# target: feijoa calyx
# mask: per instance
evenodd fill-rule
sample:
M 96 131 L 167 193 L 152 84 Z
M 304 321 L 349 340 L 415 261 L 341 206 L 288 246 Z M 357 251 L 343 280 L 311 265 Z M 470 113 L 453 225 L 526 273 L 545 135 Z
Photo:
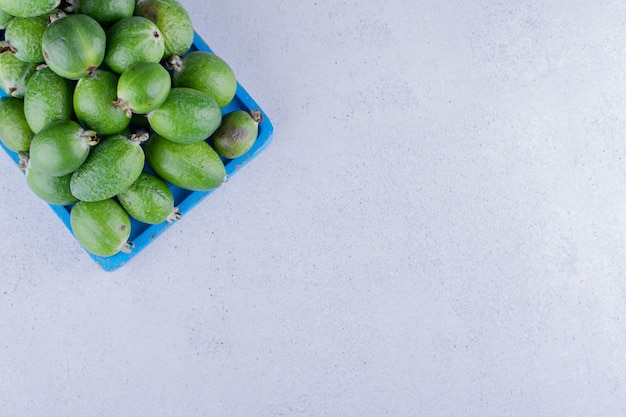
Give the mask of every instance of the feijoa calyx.
M 5 96 L 0 98 L 0 141 L 9 149 L 15 152 L 24 152 L 29 150 L 34 135 L 26 119 L 24 112 L 24 101 L 20 99 Z
M 150 139 L 145 146 L 146 160 L 148 164 L 158 176 L 176 186 L 193 191 L 207 191 L 219 187 L 224 181 L 226 177 L 225 167 L 220 157 L 209 145 L 206 141 L 202 141 L 189 144 L 183 144 L 172 142 L 155 134 Z
M 83 14 L 71 14 L 53 22 L 47 27 L 42 40 L 42 48 L 45 61 L 52 71 L 67 79 L 76 80 L 88 75 L 97 69 L 103 63 L 106 47 L 106 35 L 103 29 L 95 19 Z
M 124 209 L 113 198 L 94 202 L 78 201 L 72 208 L 70 214 L 70 226 L 76 238 L 83 247 L 92 254 L 105 257 L 112 256 L 120 252 L 130 253 L 132 245 L 128 240 L 131 232 L 131 225 L 130 218 Z
M 89 155 L 91 147 L 97 144 L 99 140 L 95 131 L 86 130 L 75 121 L 69 120 L 50 124 L 36 134 L 33 139 L 30 146 L 30 163 L 32 167 L 48 175 L 55 176 L 63 176 L 72 173 L 84 163 Z
M 132 113 L 139 114 L 145 114 L 159 107 L 168 97 L 171 87 L 171 78 L 169 73 L 163 66 L 158 63 L 152 62 L 142 62 L 123 72 L 118 80 L 117 93 L 118 99 L 115 103 L 120 109 L 124 110 L 128 118 L 132 118 Z
M 73 174 L 70 185 L 72 194 L 80 200 L 93 202 L 107 199 L 113 197 L 130 186 L 139 176 L 143 170 L 145 159 L 144 151 L 140 145 L 147 137 L 133 135 L 128 137 L 117 134 L 105 138 L 95 147 L 86 160 Z
M 180 217 L 180 212 L 174 205 L 174 197 L 172 192 L 164 181 L 152 174 L 144 171 L 135 182 L 128 188 L 117 195 L 118 200 L 122 206 L 132 217 L 141 222 L 148 224 L 159 224 L 165 221 L 172 222 Z
M 42 67 L 31 77 L 28 83 L 24 98 L 24 110 L 26 118 L 33 132 L 37 133 L 53 122 L 70 120 L 73 116 L 72 96 L 75 83 L 58 75 L 47 67 Z
M 147 114 L 150 127 L 161 136 L 173 142 L 185 144 L 199 142 L 205 140 L 219 127 L 222 117 L 221 109 L 210 95 L 194 89 L 179 87 L 181 88 L 172 88 L 167 98 L 159 107 Z
M 73 108 L 78 119 L 90 129 L 94 130 L 100 135 L 109 135 L 119 133 L 129 126 L 131 119 L 127 117 L 124 111 L 113 103 L 117 100 L 117 88 L 119 76 L 113 72 L 102 69 L 98 69 L 90 75 L 80 79 L 77 83 L 73 93 Z

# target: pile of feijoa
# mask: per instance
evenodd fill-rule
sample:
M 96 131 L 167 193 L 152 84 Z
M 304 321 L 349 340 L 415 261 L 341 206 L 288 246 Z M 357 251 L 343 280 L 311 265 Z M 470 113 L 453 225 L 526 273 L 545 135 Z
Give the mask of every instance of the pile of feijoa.
M 7 148 L 19 154 L 27 185 L 38 196 L 50 204 L 67 206 L 70 211 L 70 225 L 75 236 L 88 252 L 101 256 L 112 256 L 121 251 L 130 251 L 131 218 L 147 224 L 171 222 L 180 216 L 169 184 L 192 191 L 206 191 L 219 187 L 227 177 L 224 162 L 248 153 L 257 138 L 261 114 L 257 111 L 223 111 L 235 96 L 237 85 L 235 75 L 227 63 L 215 54 L 192 49 L 194 30 L 189 14 L 177 0 L 0 0 L 0 54 L 0 88 L 8 95 L 0 99 L 0 139 Z

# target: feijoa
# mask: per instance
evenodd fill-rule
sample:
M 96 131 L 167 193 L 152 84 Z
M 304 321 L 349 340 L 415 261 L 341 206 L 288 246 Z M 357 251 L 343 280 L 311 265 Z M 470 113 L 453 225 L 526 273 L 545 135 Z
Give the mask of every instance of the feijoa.
M 34 134 L 29 126 L 24 113 L 24 104 L 23 100 L 6 96 L 0 98 L 0 141 L 9 149 L 16 152 L 24 152 L 29 150 Z
M 0 0 L 0 9 L 11 16 L 22 17 L 32 17 L 42 15 L 51 12 L 60 4 L 61 0 Z
M 28 154 L 20 152 L 20 167 L 25 170 L 25 178 L 28 186 L 35 195 L 50 204 L 59 205 L 69 205 L 79 201 L 71 194 L 70 185 L 71 174 L 58 177 L 45 174 L 35 169 L 30 166 Z
M 15 17 L 1 10 L 0 11 L 0 30 L 6 29 L 8 23 Z
M 73 107 L 77 117 L 83 123 L 90 129 L 94 130 L 100 135 L 109 135 L 119 133 L 129 126 L 131 119 L 117 106 L 113 104 L 117 97 L 117 85 L 119 80 L 119 76 L 113 72 L 101 69 L 97 69 L 92 75 L 80 79 L 77 83 L 73 95 Z
M 135 0 L 109 0 L 105 1 L 99 0 L 66 0 L 66 2 L 70 3 L 70 9 L 75 13 L 88 15 L 97 21 L 102 25 L 107 25 L 123 18 L 129 17 L 133 15 L 135 3 Z M 74 3 L 72 8 L 72 3 Z
M 222 108 L 229 104 L 235 96 L 237 87 L 237 81 L 234 73 L 230 66 L 220 57 L 212 53 L 205 51 L 195 51 L 188 54 L 183 58 L 177 57 L 170 58 L 168 65 L 173 71 L 173 87 L 187 87 L 202 91 L 212 96 L 216 101 L 218 105 Z
M 5 40 L 16 57 L 22 61 L 34 63 L 42 63 L 44 59 L 41 45 L 42 41 L 43 35 L 48 25 L 48 15 L 42 15 L 38 16 L 25 18 L 14 18 L 8 25 L 5 32 Z
M 72 14 L 52 22 L 47 28 L 42 39 L 42 48 L 45 61 L 52 71 L 65 78 L 73 80 L 77 80 L 92 73 L 103 62 L 106 46 L 106 36 L 102 27 L 92 18 L 83 14 Z
M 107 32 L 107 50 L 105 54 L 105 63 L 112 70 L 120 74 L 132 67 L 142 62 L 160 62 L 164 53 L 164 42 L 162 34 L 156 25 L 148 19 L 138 16 L 135 16 L 118 20 Z
M 216 131 L 220 124 L 222 117 L 221 110 L 213 98 L 206 93 L 193 89 L 180 87 L 171 89 L 167 99 L 156 109 L 147 114 L 148 120 L 152 129 L 161 136 L 173 142 L 182 143 L 193 143 L 203 141 Z
M 181 55 L 188 51 L 193 43 L 194 37 L 194 29 L 189 15 L 182 5 L 177 0 L 137 0 L 134 15 L 141 16 L 147 18 L 154 22 L 160 29 L 165 41 L 165 57 L 169 57 L 173 55 Z
M 71 120 L 67 121 L 54 122 L 35 134 L 30 147 L 30 166 L 48 175 L 55 176 L 63 176 L 72 173 L 84 163 L 89 155 L 91 147 L 98 143 L 96 132 L 83 129 L 77 122 Z
M 19 98 L 23 98 L 25 93 L 27 84 L 30 78 L 36 71 L 37 64 L 24 62 L 19 59 L 11 52 L 9 48 L 0 48 L 0 87 L 8 96 Z
M 119 203 L 112 199 L 108 199 L 96 202 L 79 201 L 72 208 L 70 214 L 70 226 L 78 242 L 89 252 L 95 255 L 106 257 L 112 256 L 120 252 L 130 253 L 132 245 L 128 240 L 131 232 L 131 224 L 129 216 Z
M 217 131 L 212 135 L 211 140 L 212 145 L 216 152 L 223 157 L 230 159 L 234 159 L 243 155 L 253 146 L 258 136 L 258 125 L 262 120 L 262 114 L 258 111 L 247 112 L 242 110 L 237 110 L 229 113 L 224 116 L 221 124 Z
M 119 193 L 117 197 L 121 205 L 132 217 L 141 222 L 149 224 L 159 224 L 165 221 L 171 222 L 180 217 L 180 213 L 174 205 L 174 197 L 172 192 L 165 182 L 156 176 L 144 171 L 135 182 L 127 189 Z
M 215 189 L 223 183 L 226 177 L 225 167 L 219 155 L 204 141 L 188 144 L 182 144 L 169 141 L 155 133 L 145 145 L 146 161 L 156 174 L 166 181 L 181 188 L 197 191 L 205 191 Z
M 129 118 L 133 115 L 130 113 L 145 114 L 159 107 L 167 98 L 171 88 L 171 78 L 169 73 L 163 66 L 158 63 L 150 62 L 142 62 L 127 70 L 121 74 L 118 82 L 117 93 L 118 99 L 115 104 L 125 111 Z
M 143 170 L 145 159 L 144 151 L 140 145 L 141 139 L 133 135 L 129 138 L 118 134 L 104 138 L 92 151 L 87 159 L 73 174 L 70 185 L 72 194 L 82 201 L 98 201 L 113 197 L 130 186 L 139 176 Z
M 48 68 L 44 67 L 38 70 L 29 80 L 24 98 L 24 110 L 26 118 L 33 132 L 37 133 L 45 127 L 53 122 L 70 120 L 73 116 L 72 98 L 74 86 L 74 82 L 61 77 Z

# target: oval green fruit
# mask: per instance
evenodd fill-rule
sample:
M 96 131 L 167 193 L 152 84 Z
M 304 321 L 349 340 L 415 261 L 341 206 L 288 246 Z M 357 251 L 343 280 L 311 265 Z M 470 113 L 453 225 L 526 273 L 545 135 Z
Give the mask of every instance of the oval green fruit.
M 73 174 L 70 185 L 72 194 L 82 201 L 99 201 L 113 197 L 130 186 L 140 175 L 144 167 L 145 155 L 138 139 L 130 138 L 120 135 L 113 135 L 102 140 L 93 150 L 85 162 Z
M 32 17 L 42 15 L 52 11 L 62 2 L 59 0 L 0 0 L 0 9 L 11 16 L 22 17 Z
M 171 222 L 180 217 L 180 213 L 174 205 L 174 197 L 172 192 L 164 181 L 154 175 L 144 171 L 135 182 L 127 189 L 119 193 L 117 197 L 121 205 L 132 217 L 141 222 L 149 224 L 159 224 L 165 221 Z
M 39 63 L 43 62 L 44 60 L 41 44 L 44 33 L 48 25 L 48 15 L 41 15 L 39 16 L 24 18 L 14 18 L 8 25 L 5 32 L 5 40 L 17 58 L 24 62 Z
M 222 116 L 221 110 L 215 101 L 210 95 L 193 89 L 180 87 L 171 89 L 170 93 L 161 106 L 147 114 L 148 120 L 152 129 L 161 136 L 173 142 L 188 144 L 203 141 L 216 131 L 221 122 Z
M 95 71 L 103 63 L 106 46 L 106 35 L 101 26 L 91 17 L 81 14 L 74 14 L 56 20 L 47 27 L 42 40 L 42 48 L 45 61 L 52 71 L 65 78 L 73 80 L 77 80 Z
M 169 141 L 156 134 L 151 137 L 145 146 L 146 160 L 148 164 L 158 176 L 176 186 L 182 188 L 195 191 L 207 191 L 217 188 L 224 182 L 226 175 L 224 164 L 218 154 L 204 141 L 188 144 L 180 144 Z
M 70 185 L 71 174 L 58 177 L 45 174 L 31 167 L 27 167 L 25 173 L 26 182 L 31 191 L 40 198 L 50 204 L 66 206 L 76 203 L 78 200 L 71 194 Z
M 18 59 L 9 49 L 0 52 L 0 88 L 8 95 L 12 97 L 23 98 L 25 93 L 27 84 L 31 76 L 35 73 L 37 65 L 33 63 L 27 63 Z
M 112 256 L 120 252 L 130 253 L 131 245 L 128 241 L 131 231 L 131 224 L 129 216 L 121 206 L 114 199 L 107 199 L 96 202 L 89 202 L 79 201 L 72 208 L 70 214 L 70 226 L 78 242 L 89 252 L 95 255 L 106 257 Z
M 48 68 L 45 67 L 40 69 L 32 76 L 27 85 L 27 89 L 24 98 L 24 110 L 26 118 L 33 132 L 37 133 L 50 124 L 54 122 L 71 120 L 73 116 L 73 111 L 72 98 L 74 86 L 73 82 L 58 75 Z
M 84 14 L 90 16 L 102 25 L 107 25 L 119 20 L 133 15 L 135 4 L 135 0 L 109 0 L 105 1 L 99 0 L 73 0 L 74 4 L 74 13 Z
M 191 18 L 183 6 L 177 0 L 137 0 L 134 15 L 141 16 L 147 18 L 154 22 L 160 29 L 165 41 L 165 52 L 164 56 L 169 57 L 173 55 L 181 55 L 188 51 L 193 43 L 195 34 Z
M 167 98 L 171 88 L 171 78 L 169 73 L 163 66 L 158 63 L 150 62 L 144 62 L 138 64 L 122 73 L 119 79 L 117 90 L 118 100 L 116 104 L 121 108 L 125 110 L 128 117 L 132 117 L 131 113 L 141 114 L 145 114 L 159 107 Z
M 252 148 L 258 136 L 258 125 L 262 120 L 262 114 L 258 111 L 247 112 L 242 110 L 236 110 L 225 115 L 219 128 L 211 137 L 211 143 L 216 152 L 221 156 L 229 159 L 233 159 L 242 156 Z
M 134 16 L 117 21 L 107 32 L 107 50 L 105 54 L 105 63 L 112 70 L 120 74 L 129 69 L 142 62 L 152 62 L 159 63 L 163 57 L 164 51 L 164 42 L 162 34 L 156 25 L 151 21 L 145 18 L 138 16 Z
M 30 166 L 48 175 L 55 176 L 63 176 L 72 173 L 85 162 L 90 153 L 90 148 L 99 142 L 95 132 L 83 129 L 76 121 L 68 121 L 56 122 L 47 126 L 35 135 L 30 145 Z
M 113 104 L 117 98 L 117 85 L 119 80 L 119 76 L 108 70 L 98 69 L 91 75 L 80 79 L 77 83 L 73 95 L 73 107 L 77 117 L 83 123 L 90 129 L 94 130 L 100 135 L 109 135 L 119 133 L 129 126 L 131 119 L 117 106 Z
M 34 134 L 29 126 L 24 113 L 24 102 L 20 99 L 9 97 L 0 97 L 0 129 L 0 141 L 9 149 L 15 152 L 25 152 L 29 150 Z
M 188 54 L 183 58 L 175 57 L 169 60 L 169 64 L 173 71 L 173 87 L 189 87 L 206 93 L 212 96 L 216 101 L 218 105 L 222 108 L 229 104 L 235 96 L 237 88 L 237 81 L 234 73 L 230 66 L 221 58 L 214 54 L 206 51 L 195 51 Z

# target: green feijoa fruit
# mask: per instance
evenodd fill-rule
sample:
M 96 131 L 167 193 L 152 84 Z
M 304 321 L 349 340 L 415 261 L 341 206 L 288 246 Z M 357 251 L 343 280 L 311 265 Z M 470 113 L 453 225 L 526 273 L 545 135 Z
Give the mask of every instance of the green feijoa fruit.
M 1 10 L 0 11 L 0 30 L 6 29 L 8 23 L 15 17 Z
M 174 197 L 171 191 L 165 182 L 156 176 L 144 171 L 135 182 L 127 189 L 119 193 L 117 197 L 123 208 L 128 212 L 130 216 L 141 222 L 149 224 L 159 224 L 165 221 L 172 222 L 180 217 L 180 213 L 174 205 Z
M 37 133 L 50 124 L 54 122 L 71 120 L 73 116 L 73 111 L 72 98 L 74 86 L 74 82 L 61 77 L 48 68 L 44 67 L 38 70 L 29 80 L 24 98 L 24 110 L 26 118 L 33 132 Z
M 29 150 L 34 134 L 29 126 L 24 113 L 24 104 L 23 100 L 6 96 L 0 98 L 0 141 L 9 149 L 16 152 L 25 151 Z
M 157 133 L 168 140 L 179 143 L 193 143 L 205 140 L 216 131 L 221 122 L 222 116 L 221 110 L 215 101 L 210 95 L 193 89 L 180 87 L 171 89 L 170 93 L 164 103 L 156 109 L 147 114 L 150 127 Z
M 112 135 L 102 140 L 93 150 L 85 162 L 73 174 L 70 185 L 72 194 L 82 201 L 98 201 L 113 197 L 130 186 L 140 175 L 144 167 L 145 155 L 140 143 L 144 138 L 133 136 L 129 138 L 121 135 Z
M 258 136 L 258 125 L 263 119 L 262 114 L 258 111 L 247 112 L 242 110 L 236 110 L 225 115 L 219 128 L 211 137 L 211 143 L 216 152 L 221 156 L 229 159 L 233 159 L 244 155 L 254 144 Z
M 80 79 L 77 84 L 73 94 L 73 107 L 78 119 L 90 129 L 94 130 L 100 135 L 109 135 L 121 132 L 129 126 L 131 119 L 117 106 L 113 104 L 117 98 L 117 87 L 119 76 L 110 71 L 98 69 L 91 75 Z
M 173 87 L 189 87 L 210 94 L 216 101 L 221 108 L 229 104 L 235 96 L 237 88 L 237 81 L 234 73 L 230 66 L 221 58 L 214 54 L 206 51 L 195 51 L 190 53 L 183 58 L 175 57 L 170 58 L 168 65 L 173 71 Z
M 91 147 L 98 143 L 96 132 L 83 129 L 77 122 L 71 120 L 67 121 L 54 122 L 35 134 L 30 147 L 30 166 L 48 175 L 55 176 L 63 176 L 72 173 L 84 163 L 89 155 Z
M 79 201 L 72 208 L 70 214 L 70 226 L 78 242 L 89 252 L 95 255 L 106 257 L 112 256 L 120 252 L 130 253 L 132 245 L 128 240 L 131 232 L 131 224 L 129 216 L 119 203 L 112 199 L 108 199 L 96 202 Z
M 71 174 L 59 177 L 55 176 L 50 176 L 30 167 L 29 158 L 28 153 L 20 153 L 20 165 L 25 171 L 25 178 L 28 186 L 35 195 L 50 204 L 59 205 L 69 205 L 79 201 L 71 194 L 70 185 Z
M 182 144 L 169 141 L 156 134 L 151 137 L 145 146 L 146 158 L 148 164 L 159 177 L 180 188 L 196 191 L 207 191 L 217 188 L 225 181 L 226 175 L 224 164 L 218 154 L 204 141 L 188 144 Z
M 135 4 L 135 0 L 110 0 L 106 1 L 98 0 L 66 0 L 71 10 L 75 13 L 88 15 L 97 21 L 102 25 L 108 25 L 126 17 L 129 17 L 133 15 Z
M 140 16 L 134 16 L 117 21 L 107 32 L 107 50 L 105 54 L 105 63 L 112 70 L 120 74 L 129 69 L 142 62 L 152 62 L 159 63 L 163 57 L 164 51 L 164 43 L 162 34 L 156 25 L 150 20 Z
M 0 87 L 8 96 L 19 98 L 23 98 L 30 78 L 36 71 L 37 64 L 24 62 L 19 59 L 11 52 L 9 48 L 4 48 L 0 47 Z
M 59 0 L 0 0 L 0 9 L 11 16 L 22 17 L 32 17 L 42 15 L 52 11 L 62 2 Z
M 92 73 L 103 62 L 106 46 L 106 36 L 102 27 L 91 17 L 81 14 L 73 14 L 54 21 L 46 28 L 42 41 L 42 48 L 45 61 L 52 71 L 65 78 L 73 80 L 77 80 Z
M 48 25 L 48 15 L 41 15 L 39 16 L 24 18 L 14 18 L 8 25 L 5 32 L 5 40 L 17 58 L 24 62 L 39 63 L 43 62 L 44 60 L 41 44 L 44 33 Z
M 117 88 L 117 93 L 118 99 L 115 104 L 120 108 L 124 110 L 130 119 L 132 113 L 141 114 L 145 114 L 161 106 L 167 98 L 171 88 L 171 78 L 169 73 L 163 66 L 158 63 L 150 62 L 142 62 L 123 72 L 120 77 Z
M 173 55 L 181 55 L 188 51 L 193 44 L 194 36 L 194 30 L 192 22 L 189 15 L 183 6 L 177 0 L 137 0 L 134 14 L 152 20 L 160 29 L 165 41 L 165 52 L 164 56 L 169 57 Z

